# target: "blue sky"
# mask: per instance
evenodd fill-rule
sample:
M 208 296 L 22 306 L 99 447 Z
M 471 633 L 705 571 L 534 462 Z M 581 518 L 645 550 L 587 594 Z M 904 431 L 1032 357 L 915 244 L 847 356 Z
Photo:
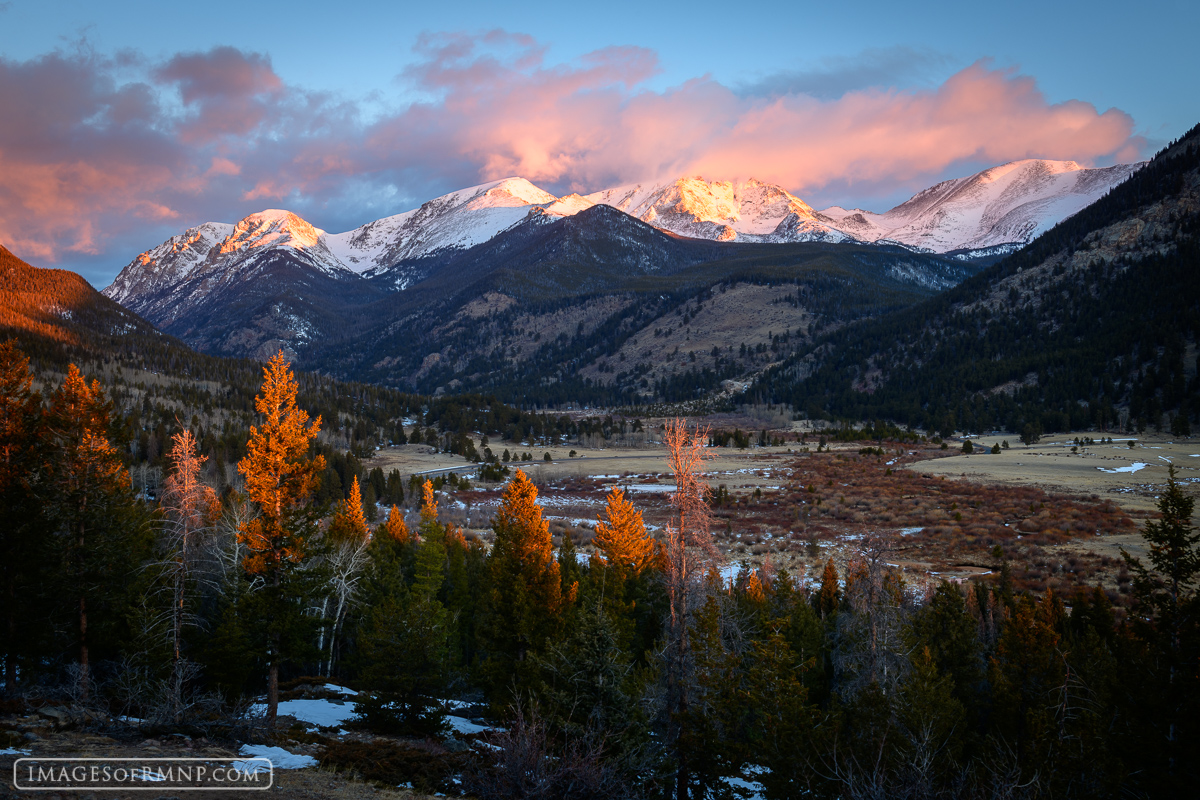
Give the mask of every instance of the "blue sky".
M 262 207 L 290 207 L 323 228 L 341 230 L 513 168 L 551 191 L 595 189 L 665 171 L 751 172 L 780 182 L 818 208 L 835 203 L 882 210 L 930 183 L 1011 158 L 1041 156 L 1103 164 L 1148 154 L 1200 121 L 1199 3 L 1168 0 L 1130 5 L 1102 2 L 757 4 L 311 3 L 248 4 L 218 0 L 186 8 L 161 2 L 0 2 L 0 101 L 15 97 L 26 118 L 41 116 L 40 102 L 65 109 L 44 131 L 23 128 L 7 138 L 0 122 L 0 163 L 12 166 L 7 201 L 0 190 L 0 241 L 35 263 L 75 268 L 102 286 L 134 255 L 182 228 L 210 218 L 231 221 Z M 1015 130 L 939 160 L 923 155 L 911 129 L 881 133 L 898 141 L 895 159 L 881 145 L 860 157 L 833 147 L 824 158 L 847 162 L 839 174 L 816 170 L 800 151 L 832 147 L 826 118 L 894 121 L 900 113 L 922 126 L 964 110 L 971 96 L 983 98 L 970 124 L 957 119 L 943 136 L 989 138 L 988 112 L 1040 132 L 1024 139 Z M 68 174 L 88 173 L 68 197 L 43 195 L 42 181 Z M 750 121 L 763 119 L 775 128 L 771 140 L 746 139 Z M 1091 125 L 1089 136 L 1068 137 L 1076 125 Z M 644 143 L 655 152 L 619 158 Z

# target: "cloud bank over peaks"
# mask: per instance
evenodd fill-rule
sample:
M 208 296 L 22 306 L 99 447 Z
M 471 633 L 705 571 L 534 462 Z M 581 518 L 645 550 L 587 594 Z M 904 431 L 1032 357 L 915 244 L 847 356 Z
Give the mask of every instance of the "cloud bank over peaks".
M 266 207 L 288 208 L 328 230 L 345 230 L 457 188 L 517 175 L 558 193 L 586 193 L 625 184 L 699 174 L 711 179 L 755 178 L 785 186 L 800 197 L 846 186 L 880 195 L 905 187 L 930 185 L 961 164 L 998 164 L 1026 157 L 1095 162 L 1137 160 L 1144 146 L 1128 114 L 1077 100 L 1051 104 L 1032 78 L 979 61 L 939 84 L 910 88 L 869 88 L 880 68 L 896 69 L 907 60 L 898 50 L 865 55 L 862 63 L 827 64 L 823 77 L 780 75 L 751 89 L 726 86 L 705 75 L 661 91 L 647 85 L 660 69 L 657 54 L 641 47 L 608 47 L 567 63 L 550 62 L 545 45 L 522 33 L 424 33 L 413 48 L 418 60 L 397 76 L 419 99 L 382 113 L 366 114 L 367 99 L 340 97 L 290 84 L 274 70 L 269 55 L 222 47 L 152 63 L 85 50 L 59 51 L 26 61 L 0 59 L 0 95 L 6 102 L 0 125 L 0 242 L 33 261 L 47 263 L 105 259 L 117 264 L 169 233 L 204 221 L 238 219 Z M 936 55 L 913 53 L 913 74 L 922 73 Z

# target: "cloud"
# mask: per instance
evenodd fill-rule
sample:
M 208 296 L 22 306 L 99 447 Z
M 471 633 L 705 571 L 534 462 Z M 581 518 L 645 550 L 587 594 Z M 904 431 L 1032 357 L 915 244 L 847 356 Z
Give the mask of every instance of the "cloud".
M 885 88 L 927 84 L 934 76 L 943 73 L 952 61 L 947 55 L 930 49 L 901 46 L 884 48 L 870 48 L 852 56 L 827 57 L 821 60 L 819 66 L 803 70 L 779 71 L 738 87 L 739 93 L 748 96 L 776 97 L 786 95 L 802 94 L 825 100 L 838 98 L 850 92 L 871 88 Z
M 936 54 L 899 50 L 871 51 L 856 60 L 827 62 L 815 72 L 773 75 L 752 89 L 728 87 L 704 75 L 662 91 L 647 88 L 660 68 L 655 52 L 637 47 L 607 47 L 568 63 L 549 63 L 545 46 L 523 34 L 494 31 L 478 34 L 425 34 L 416 43 L 417 62 L 397 77 L 422 99 L 368 120 L 356 101 L 286 84 L 265 55 L 223 46 L 146 65 L 124 53 L 108 58 L 83 49 L 24 61 L 0 59 L 0 97 L 6 98 L 0 128 L 0 241 L 27 257 L 47 263 L 92 255 L 118 265 L 182 227 L 213 219 L 229 221 L 264 207 L 288 207 L 331 229 L 342 229 L 410 207 L 441 192 L 508 175 L 521 175 L 553 191 L 589 191 L 635 181 L 700 173 L 712 178 L 760 177 L 804 194 L 851 186 L 881 194 L 900 186 L 927 185 L 958 166 L 1039 157 L 1090 161 L 1137 158 L 1144 147 L 1128 115 L 1114 108 L 1103 112 L 1081 100 L 1050 104 L 1032 78 L 981 61 L 932 86 L 879 88 L 882 75 L 921 75 L 939 64 Z

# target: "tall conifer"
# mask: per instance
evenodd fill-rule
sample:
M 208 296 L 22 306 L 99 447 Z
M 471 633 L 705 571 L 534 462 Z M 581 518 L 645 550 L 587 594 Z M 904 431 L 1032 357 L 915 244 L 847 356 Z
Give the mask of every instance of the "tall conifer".
M 287 361 L 280 351 L 264 369 L 264 383 L 255 401 L 255 408 L 263 417 L 263 425 L 251 427 L 246 456 L 238 463 L 238 470 L 245 478 L 246 493 L 259 509 L 259 515 L 243 524 L 239 536 L 247 551 L 244 563 L 245 571 L 262 578 L 265 585 L 264 609 L 267 615 L 268 677 L 267 724 L 273 728 L 278 706 L 279 665 L 283 657 L 284 629 L 296 606 L 289 580 L 306 555 L 307 537 L 312 527 L 311 498 L 325 463 L 323 456 L 308 457 L 309 443 L 320 430 L 320 416 L 310 424 L 308 414 L 296 405 L 297 386 Z
M 485 631 L 486 672 L 495 695 L 502 694 L 514 680 L 519 688 L 531 679 L 533 671 L 528 658 L 530 654 L 540 652 L 549 638 L 556 634 L 564 604 L 559 565 L 554 559 L 551 536 L 536 500 L 538 488 L 518 469 L 505 490 L 501 504 L 492 524 L 495 537 L 489 561 L 489 575 L 491 583 L 488 624 Z
M 89 384 L 73 363 L 61 386 L 53 396 L 50 411 L 53 451 L 50 465 L 57 501 L 53 512 L 65 537 L 68 558 L 67 569 L 76 604 L 76 628 L 79 662 L 79 686 L 82 701 L 89 702 L 91 694 L 91 663 L 89 627 L 93 596 L 113 578 L 112 570 L 119 566 L 106 545 L 106 533 L 111 534 L 114 514 L 123 499 L 127 499 L 129 482 L 118 452 L 107 438 L 110 406 L 98 381 Z

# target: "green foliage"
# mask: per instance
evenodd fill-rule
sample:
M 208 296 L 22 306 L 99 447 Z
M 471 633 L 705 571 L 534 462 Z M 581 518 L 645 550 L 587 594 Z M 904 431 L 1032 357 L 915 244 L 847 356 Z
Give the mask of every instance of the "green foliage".
M 445 721 L 440 695 L 451 679 L 451 618 L 439 601 L 420 591 L 412 591 L 389 597 L 368 611 L 359 636 L 359 677 L 371 690 L 366 698 L 359 701 L 357 708 L 372 728 L 383 732 L 414 736 L 432 736 L 442 731 Z

